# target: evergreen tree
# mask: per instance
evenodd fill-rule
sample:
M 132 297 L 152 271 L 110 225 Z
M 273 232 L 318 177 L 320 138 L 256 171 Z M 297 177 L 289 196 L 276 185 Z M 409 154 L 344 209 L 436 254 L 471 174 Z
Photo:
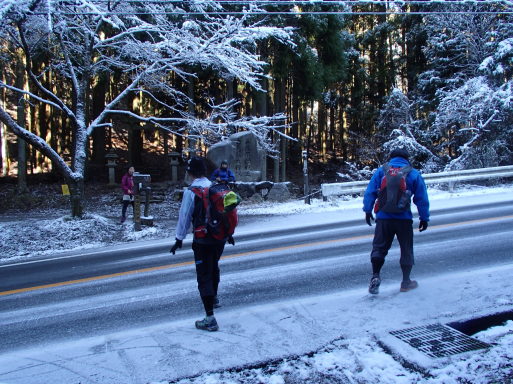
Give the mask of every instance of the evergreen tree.
M 410 160 L 415 167 L 432 169 L 436 163 L 435 157 L 430 150 L 420 143 L 416 137 L 411 114 L 411 103 L 405 94 L 396 88 L 391 93 L 388 97 L 387 101 L 381 110 L 377 123 L 379 135 L 384 143 L 381 149 L 383 162 L 387 156 L 394 148 L 401 147 L 407 149 L 410 155 Z
M 453 13 L 429 15 L 425 17 L 424 23 L 426 32 L 428 36 L 424 54 L 428 61 L 429 69 L 420 75 L 418 85 L 419 103 L 422 108 L 428 111 L 436 110 L 439 101 L 444 94 L 459 87 L 467 80 L 479 74 L 479 67 L 483 60 L 494 50 L 490 43 L 495 39 L 496 32 L 500 26 L 501 18 L 496 14 L 478 13 L 487 10 L 497 10 L 495 5 L 455 4 L 430 5 L 431 10 L 467 12 L 470 13 Z

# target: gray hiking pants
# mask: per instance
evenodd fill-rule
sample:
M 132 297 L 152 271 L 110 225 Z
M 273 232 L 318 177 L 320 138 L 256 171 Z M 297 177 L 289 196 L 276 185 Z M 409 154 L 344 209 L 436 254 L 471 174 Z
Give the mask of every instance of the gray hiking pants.
M 373 242 L 373 247 L 371 255 L 371 259 L 384 259 L 390 249 L 395 236 L 397 236 L 401 251 L 400 262 L 401 265 L 409 266 L 414 265 L 413 238 L 413 220 L 395 219 L 378 219 L 376 222 L 375 232 Z

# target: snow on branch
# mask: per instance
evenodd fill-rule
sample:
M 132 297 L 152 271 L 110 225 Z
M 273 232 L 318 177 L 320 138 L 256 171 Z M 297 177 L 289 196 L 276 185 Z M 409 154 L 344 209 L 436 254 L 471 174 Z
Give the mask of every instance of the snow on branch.
M 54 107 L 59 110 L 62 110 L 61 106 L 49 100 L 42 98 L 35 94 L 28 91 L 11 86 L 0 81 L 0 88 L 5 88 L 13 91 L 20 94 L 27 95 L 32 98 L 36 100 Z
M 58 165 L 68 179 L 79 180 L 82 176 L 80 173 L 74 172 L 72 170 L 59 154 L 42 138 L 27 130 L 16 123 L 7 112 L 0 108 L 0 121 L 4 123 L 10 130 L 18 136 L 29 142 L 46 156 Z
M 222 79 L 237 80 L 261 91 L 261 79 L 266 77 L 264 69 L 268 64 L 257 55 L 257 42 L 264 39 L 275 39 L 292 47 L 291 29 L 269 26 L 262 21 L 255 21 L 254 15 L 259 9 L 255 3 L 247 7 L 250 12 L 236 16 L 223 14 L 224 4 L 213 0 L 196 0 L 184 2 L 157 2 L 73 0 L 68 1 L 50 0 L 5 0 L 0 2 L 0 13 L 5 21 L 0 27 L 0 36 L 7 42 L 6 46 L 23 49 L 25 69 L 30 84 L 27 92 L 2 82 L 0 87 L 10 92 L 28 95 L 34 102 L 49 105 L 63 111 L 71 121 L 74 136 L 73 163 L 70 168 L 63 160 L 57 161 L 50 147 L 44 145 L 44 140 L 13 125 L 12 130 L 49 156 L 66 175 L 84 174 L 88 139 L 96 128 L 112 125 L 114 115 L 124 115 L 141 122 L 151 123 L 176 135 L 188 135 L 200 137 L 205 143 L 214 143 L 234 131 L 245 130 L 254 132 L 263 147 L 274 154 L 270 132 L 285 136 L 286 118 L 282 114 L 269 117 L 239 117 L 234 111 L 235 101 L 210 106 L 210 112 L 202 119 L 187 114 L 188 107 L 193 101 L 183 92 L 175 88 L 172 78 L 180 78 L 187 82 L 198 77 L 197 73 L 202 69 L 212 70 Z M 119 75 L 120 80 L 108 95 L 105 106 L 93 117 L 87 103 L 98 80 L 114 74 Z M 135 93 L 159 112 L 133 111 L 126 104 Z M 33 65 L 37 54 L 45 54 L 45 66 Z M 50 76 L 60 87 L 54 87 L 45 81 Z M 6 60 L 3 65 L 13 65 Z
M 511 83 L 506 84 L 500 88 L 494 89 L 484 77 L 480 77 L 469 80 L 461 87 L 448 94 L 441 102 L 439 111 L 434 126 L 442 132 L 453 129 L 456 133 L 459 155 L 446 166 L 447 170 L 462 169 L 472 164 L 477 163 L 482 154 L 492 149 L 494 140 L 512 135 L 509 121 L 512 111 L 511 103 L 503 101 L 511 100 L 512 94 Z
M 254 134 L 260 147 L 272 156 L 277 154 L 276 142 L 272 142 L 270 133 L 274 132 L 292 141 L 298 141 L 288 136 L 283 131 L 290 126 L 286 121 L 286 116 L 282 113 L 271 116 L 251 116 L 237 117 L 237 113 L 234 112 L 234 108 L 240 103 L 234 99 L 218 105 L 210 105 L 211 111 L 207 118 L 199 119 L 193 116 L 184 113 L 181 120 L 182 126 L 176 130 L 176 125 L 174 127 L 159 127 L 174 133 L 180 133 L 201 140 L 207 145 L 211 145 L 224 139 L 234 133 L 242 131 L 248 131 Z M 155 120 L 159 122 L 162 120 Z
M 245 117 L 226 122 L 214 122 L 210 120 L 198 119 L 191 118 L 186 121 L 187 126 L 188 136 L 200 139 L 207 145 L 211 145 L 217 142 L 235 132 L 246 131 L 252 132 L 256 137 L 258 145 L 272 157 L 276 156 L 279 152 L 276 146 L 276 142 L 272 142 L 269 132 L 273 131 L 294 141 L 298 140 L 291 138 L 279 130 L 288 126 L 283 122 L 285 117 L 283 114 L 277 114 L 273 116 L 259 117 Z

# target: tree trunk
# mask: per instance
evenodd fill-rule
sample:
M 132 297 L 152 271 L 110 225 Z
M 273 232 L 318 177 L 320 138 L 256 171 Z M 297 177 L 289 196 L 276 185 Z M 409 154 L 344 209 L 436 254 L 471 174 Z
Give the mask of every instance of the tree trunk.
M 8 174 L 7 167 L 7 152 L 6 137 L 6 133 L 4 124 L 0 121 L 0 176 L 5 176 Z
M 267 79 L 261 79 L 261 86 L 264 91 L 259 91 L 253 90 L 253 103 L 255 111 L 257 116 L 268 116 L 267 99 L 267 94 L 268 84 Z
M 300 138 L 301 111 L 301 104 L 297 83 L 300 79 L 294 79 L 294 84 L 297 84 L 292 87 L 292 103 L 291 107 L 292 123 L 290 130 L 290 136 L 294 138 Z M 285 158 L 289 165 L 294 166 L 301 165 L 302 160 L 301 157 L 301 153 L 296 146 L 296 142 L 283 139 L 281 140 L 288 143 L 287 147 L 286 145 L 287 151 Z M 285 161 L 283 165 L 285 166 Z
M 281 137 L 277 134 L 275 135 L 278 148 L 281 152 L 280 156 L 281 158 L 276 158 L 274 162 L 274 174 L 275 182 L 285 181 L 286 177 L 286 142 L 285 138 Z M 279 77 L 281 78 L 277 78 L 274 84 L 275 87 L 274 92 L 275 92 L 274 99 L 275 99 L 274 106 L 274 113 L 286 113 L 287 108 L 286 105 L 287 101 L 286 94 L 286 79 Z M 282 165 L 281 170 L 281 176 L 280 173 L 280 161 Z
M 336 148 L 337 144 L 335 139 L 336 135 L 336 107 L 331 105 L 330 109 L 329 136 L 329 151 L 330 151 L 333 158 L 334 159 L 336 159 Z
M 59 125 L 59 114 L 55 108 L 50 107 L 46 118 L 49 124 L 51 137 L 50 141 L 50 145 L 59 153 L 64 153 L 63 149 L 59 142 L 60 136 L 60 132 L 65 128 Z M 55 92 L 56 92 L 56 86 L 54 83 L 52 87 L 52 74 L 51 72 L 47 74 L 48 78 L 48 83 L 47 87 Z M 56 164 L 52 160 L 52 173 L 58 174 L 58 168 Z M 45 116 L 47 113 L 45 110 Z
M 139 126 L 139 122 L 133 120 L 127 117 L 127 121 L 128 143 L 128 165 L 136 167 L 141 166 L 143 162 L 142 158 L 143 146 L 143 136 L 142 138 L 143 131 Z
M 293 89 L 297 87 L 293 87 L 292 104 L 292 112 L 291 110 L 292 119 L 291 136 L 295 138 L 297 138 L 299 134 L 300 112 L 300 102 L 298 93 Z M 295 79 L 294 81 L 300 81 L 296 79 Z
M 26 146 L 26 142 L 21 137 L 17 137 L 18 155 L 18 177 L 17 184 L 18 193 L 27 193 L 27 176 L 26 171 L 27 167 Z M 19 98 L 17 108 L 17 122 L 19 126 L 26 127 L 25 100 L 22 94 L 19 94 Z M 25 81 L 24 72 L 22 64 L 18 61 L 16 71 L 16 85 L 19 89 L 23 89 Z
M 281 143 L 281 159 L 282 163 L 281 172 L 281 181 L 286 181 L 287 163 L 287 140 L 283 137 L 280 139 Z
M 388 67 L 387 56 L 388 52 L 387 45 L 387 33 L 385 29 L 382 29 L 378 35 L 376 44 L 377 46 L 377 85 L 376 83 L 378 97 L 373 107 L 378 108 L 386 95 L 388 89 L 387 78 L 394 76 L 389 71 L 393 69 Z M 378 21 L 378 25 L 385 25 L 387 21 L 387 18 L 386 14 L 381 14 L 377 16 Z M 386 5 L 378 5 L 377 7 L 380 12 L 386 12 Z M 391 56 L 390 61 L 394 60 Z
M 300 115 L 299 132 L 298 139 L 303 140 L 306 135 L 307 127 L 308 123 L 307 118 L 308 120 L 308 114 L 307 112 L 308 106 L 306 102 L 303 102 L 300 109 Z
M 70 192 L 71 210 L 71 216 L 75 218 L 81 218 L 83 214 L 83 209 L 84 187 L 84 183 L 83 179 L 78 180 L 68 179 L 68 184 Z
M 347 161 L 347 142 L 345 136 L 346 128 L 346 124 L 344 118 L 344 105 L 342 102 L 338 110 L 339 128 L 339 134 L 338 132 L 340 149 L 343 161 Z
M 19 193 L 23 194 L 28 192 L 27 181 L 27 167 L 26 146 L 26 142 L 21 138 L 17 136 L 18 148 L 18 183 L 17 188 Z M 24 127 L 26 123 L 25 120 L 25 100 L 22 96 L 18 101 L 17 116 L 17 121 L 20 126 Z
M 194 116 L 196 115 L 195 106 L 194 99 L 195 101 L 195 80 L 192 78 L 188 80 L 187 87 L 187 96 L 189 97 L 189 101 L 187 107 L 187 111 L 190 116 Z M 189 135 L 188 140 L 188 148 L 190 152 L 191 156 L 194 156 L 196 152 L 196 139 L 192 138 Z
M 280 160 L 279 156 L 277 156 L 273 158 L 273 182 L 279 182 L 280 180 Z M 278 135 L 279 134 L 274 133 L 273 136 L 273 141 L 275 144 L 278 149 L 280 145 L 280 139 Z
M 84 180 L 88 155 L 88 141 L 89 137 L 87 133 L 88 109 L 89 90 L 91 89 L 92 80 L 91 73 L 84 71 L 81 78 L 77 79 L 77 88 L 75 91 L 77 101 L 76 104 L 76 120 L 74 149 L 72 167 L 75 176 L 72 183 L 70 184 L 72 217 L 81 217 L 83 212 L 83 202 Z M 85 62 L 91 62 L 93 57 L 91 57 Z
M 0 121 L 0 176 L 6 176 L 8 172 L 7 171 L 7 151 L 6 132 L 4 124 Z M 3 87 L 0 91 L 0 108 L 4 109 L 5 101 L 5 90 Z M 5 71 L 1 71 L 1 81 L 5 84 Z
M 233 99 L 235 95 L 235 83 L 234 79 L 230 79 L 226 80 L 226 100 L 228 101 Z
M 97 127 L 93 132 L 92 137 L 93 141 L 91 162 L 99 166 L 105 164 L 106 146 L 106 131 L 105 127 Z M 92 119 L 96 118 L 102 112 L 105 106 L 108 78 L 106 75 L 100 75 L 97 83 L 93 90 L 92 107 Z
M 165 158 L 168 158 L 169 150 L 169 144 L 167 131 L 163 130 L 159 130 L 159 135 L 162 139 L 163 140 L 163 144 L 164 154 Z
M 273 114 L 284 112 L 285 108 L 281 94 L 282 90 L 282 83 L 284 82 L 282 78 L 276 78 L 273 83 L 274 89 L 274 95 Z M 279 156 L 273 157 L 273 182 L 280 182 L 280 160 Z M 278 133 L 273 133 L 273 141 L 279 151 L 280 148 L 280 139 Z
M 325 161 L 326 150 L 325 143 L 325 137 L 326 137 L 325 133 L 327 129 L 327 113 L 325 104 L 322 102 L 318 102 L 318 116 L 317 139 L 317 147 L 319 154 L 321 154 L 324 161 Z

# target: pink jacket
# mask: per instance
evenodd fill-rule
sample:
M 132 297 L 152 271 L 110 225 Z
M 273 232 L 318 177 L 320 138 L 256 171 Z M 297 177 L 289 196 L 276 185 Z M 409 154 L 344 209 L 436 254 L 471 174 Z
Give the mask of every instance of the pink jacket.
M 133 194 L 134 184 L 133 180 L 133 176 L 127 173 L 122 177 L 121 186 L 122 189 L 124 194 L 127 195 Z

